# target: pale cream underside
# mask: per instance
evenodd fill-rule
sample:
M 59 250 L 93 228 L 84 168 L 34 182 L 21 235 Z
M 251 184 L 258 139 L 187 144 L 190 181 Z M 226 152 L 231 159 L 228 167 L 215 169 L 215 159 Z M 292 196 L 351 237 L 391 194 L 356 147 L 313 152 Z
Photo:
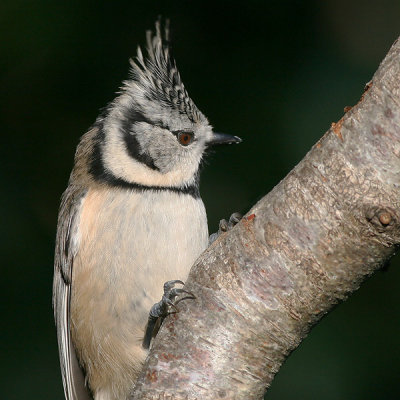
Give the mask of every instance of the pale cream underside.
M 187 195 L 164 191 L 158 193 L 149 191 L 141 193 L 118 189 L 111 191 L 106 188 L 90 189 L 83 203 L 79 226 L 79 244 L 73 267 L 73 278 L 71 304 L 72 339 L 78 355 L 86 371 L 90 386 L 97 400 L 125 399 L 135 380 L 146 354 L 141 345 L 149 311 L 152 305 L 161 299 L 164 282 L 173 279 L 185 280 L 191 266 L 208 244 L 208 234 L 205 210 L 202 201 Z

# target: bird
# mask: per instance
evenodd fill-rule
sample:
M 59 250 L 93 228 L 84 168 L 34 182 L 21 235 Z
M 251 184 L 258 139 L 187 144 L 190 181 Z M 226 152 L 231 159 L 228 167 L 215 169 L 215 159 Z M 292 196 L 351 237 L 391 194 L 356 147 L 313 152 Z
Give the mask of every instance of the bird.
M 199 175 L 202 161 L 208 149 L 217 144 L 239 143 L 241 139 L 236 136 L 215 132 L 209 122 L 187 93 L 171 51 L 169 23 L 158 20 L 153 31 L 146 31 L 146 53 L 138 46 L 136 57 L 131 61 L 130 76 L 123 84 L 115 99 L 103 109 L 93 125 L 81 138 L 75 153 L 74 164 L 67 187 L 61 198 L 57 227 L 53 287 L 53 303 L 65 399 L 70 400 L 125 400 L 134 386 L 148 351 L 149 341 L 153 335 L 151 321 L 161 316 L 158 312 L 173 303 L 174 296 L 186 290 L 174 288 L 185 280 L 192 265 L 209 244 L 206 210 L 199 193 Z

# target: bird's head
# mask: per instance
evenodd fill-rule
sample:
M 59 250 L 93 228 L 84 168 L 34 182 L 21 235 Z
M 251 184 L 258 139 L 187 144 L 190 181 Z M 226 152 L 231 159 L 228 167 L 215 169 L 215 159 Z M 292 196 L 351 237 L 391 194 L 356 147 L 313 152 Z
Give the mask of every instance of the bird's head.
M 162 34 L 159 20 L 157 21 L 155 34 L 147 31 L 147 54 L 145 58 L 139 46 L 136 58 L 131 61 L 131 78 L 125 81 L 119 95 L 106 109 L 102 116 L 98 118 L 99 134 L 96 145 L 97 150 L 91 171 L 95 174 L 129 184 L 157 187 L 187 188 L 197 184 L 197 178 L 200 163 L 207 147 L 217 144 L 230 143 L 238 143 L 242 140 L 238 137 L 214 132 L 206 117 L 201 113 L 187 93 L 171 53 L 169 42 L 169 30 L 167 24 Z

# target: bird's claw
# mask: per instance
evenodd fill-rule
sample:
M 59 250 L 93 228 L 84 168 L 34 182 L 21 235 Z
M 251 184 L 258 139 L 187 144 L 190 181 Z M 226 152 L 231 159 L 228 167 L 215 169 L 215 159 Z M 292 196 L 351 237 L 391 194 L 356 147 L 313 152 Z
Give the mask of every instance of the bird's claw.
M 153 337 L 155 337 L 165 317 L 170 314 L 180 312 L 176 306 L 179 302 L 185 299 L 194 299 L 195 297 L 191 292 L 181 288 L 175 288 L 175 284 L 185 284 L 180 280 L 172 280 L 164 283 L 164 292 L 161 300 L 153 305 L 150 310 L 147 325 L 146 325 L 144 338 L 141 346 L 146 349 L 150 348 L 150 343 Z M 175 298 L 182 293 L 186 293 L 188 295 L 175 302 Z
M 225 218 L 221 220 L 220 219 L 218 232 L 211 234 L 209 238 L 209 244 L 211 244 L 223 233 L 228 231 L 234 227 L 242 218 L 242 214 L 235 212 L 230 217 L 228 222 Z

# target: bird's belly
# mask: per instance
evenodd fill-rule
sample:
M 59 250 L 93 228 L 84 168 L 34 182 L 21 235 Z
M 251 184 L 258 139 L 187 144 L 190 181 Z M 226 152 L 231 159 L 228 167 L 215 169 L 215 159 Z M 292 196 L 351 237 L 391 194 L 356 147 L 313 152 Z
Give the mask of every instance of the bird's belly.
M 177 279 L 185 280 L 192 264 L 208 244 L 208 234 L 205 210 L 202 201 L 185 194 L 170 192 L 142 192 L 122 191 L 111 194 L 104 190 L 90 190 L 84 201 L 79 226 L 78 252 L 74 262 L 71 304 L 72 336 L 79 358 L 87 372 L 92 390 L 108 381 L 115 386 L 116 396 L 121 396 L 120 387 L 131 384 L 140 369 L 145 354 L 141 345 L 149 311 L 152 305 L 160 300 L 163 292 L 163 283 L 168 280 Z

